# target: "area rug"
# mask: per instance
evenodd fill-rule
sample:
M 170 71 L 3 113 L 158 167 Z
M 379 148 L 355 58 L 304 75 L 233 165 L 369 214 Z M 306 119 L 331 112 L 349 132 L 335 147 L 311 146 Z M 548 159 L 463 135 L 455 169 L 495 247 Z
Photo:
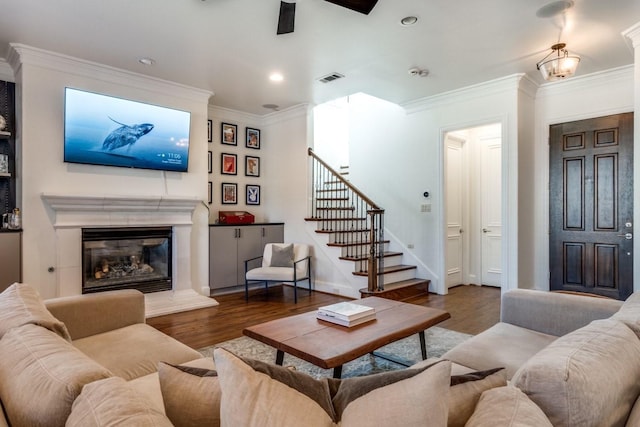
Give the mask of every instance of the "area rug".
M 151 293 L 145 293 L 145 317 L 149 318 L 197 309 L 211 307 L 220 305 L 215 299 L 198 294 L 195 290 L 188 289 L 186 290 L 157 292 Z
M 198 350 L 205 356 L 212 356 L 214 348 L 221 347 L 226 349 L 237 355 L 263 361 L 269 363 L 275 363 L 276 352 L 274 348 L 248 337 L 240 337 Z M 467 334 L 461 333 L 438 327 L 432 327 L 425 332 L 428 353 L 428 357 L 439 357 L 447 351 L 472 336 Z M 405 368 L 405 366 L 371 355 L 366 355 L 347 363 L 343 367 L 342 378 L 352 377 Z M 415 363 L 421 360 L 420 345 L 418 335 L 416 334 L 383 347 L 377 351 L 398 357 L 410 363 Z M 332 370 L 323 369 L 285 353 L 283 366 L 291 366 L 316 378 L 332 376 Z

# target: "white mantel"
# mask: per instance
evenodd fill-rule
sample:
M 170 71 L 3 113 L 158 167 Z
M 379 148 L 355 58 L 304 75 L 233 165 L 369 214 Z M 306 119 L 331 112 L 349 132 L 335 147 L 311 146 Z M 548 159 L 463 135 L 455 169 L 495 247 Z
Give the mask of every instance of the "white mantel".
M 77 295 L 82 293 L 82 263 L 81 236 L 82 228 L 94 227 L 163 226 L 171 226 L 173 230 L 172 249 L 173 291 L 191 290 L 191 237 L 193 222 L 192 218 L 194 210 L 201 201 L 195 197 L 131 195 L 105 196 L 42 193 L 41 197 L 50 212 L 56 236 L 57 265 L 55 269 L 58 275 L 59 288 L 56 293 L 60 296 Z

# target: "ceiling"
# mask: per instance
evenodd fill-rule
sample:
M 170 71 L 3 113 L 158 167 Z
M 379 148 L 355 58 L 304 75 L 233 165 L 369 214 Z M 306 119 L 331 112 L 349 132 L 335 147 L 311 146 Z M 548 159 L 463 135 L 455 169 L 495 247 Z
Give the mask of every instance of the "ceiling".
M 535 64 L 550 51 L 550 46 L 559 41 L 565 42 L 569 51 L 582 57 L 577 76 L 633 63 L 632 45 L 620 33 L 640 21 L 640 0 L 574 0 L 574 6 L 566 12 L 548 17 L 538 17 L 537 13 L 550 0 L 485 0 L 481 1 L 421 0 L 380 0 L 369 16 L 320 0 L 297 0 L 295 33 L 276 36 L 280 0 L 0 0 L 0 56 L 6 56 L 9 42 L 16 42 L 212 91 L 210 104 L 260 115 L 273 112 L 264 104 L 276 104 L 281 109 L 304 103 L 316 104 L 361 91 L 400 104 L 420 98 L 518 73 L 525 73 L 541 84 Z M 334 72 L 342 73 L 346 78 L 322 84 L 316 79 Z M 427 77 L 410 76 L 408 70 L 414 67 L 430 70 Z M 402 26 L 399 21 L 410 14 L 419 18 L 414 26 Z M 281 83 L 272 83 L 267 76 L 276 70 L 285 76 Z M 156 64 L 147 67 L 137 61 L 142 57 L 152 58 Z

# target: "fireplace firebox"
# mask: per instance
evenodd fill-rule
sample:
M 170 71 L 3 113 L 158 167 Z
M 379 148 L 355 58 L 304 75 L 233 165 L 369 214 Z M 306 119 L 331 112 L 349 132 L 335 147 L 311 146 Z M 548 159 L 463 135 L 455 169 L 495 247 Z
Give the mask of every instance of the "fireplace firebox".
M 136 289 L 146 293 L 172 290 L 172 243 L 172 227 L 126 227 L 124 228 L 82 228 L 82 266 L 83 272 L 82 293 L 88 293 L 119 289 Z

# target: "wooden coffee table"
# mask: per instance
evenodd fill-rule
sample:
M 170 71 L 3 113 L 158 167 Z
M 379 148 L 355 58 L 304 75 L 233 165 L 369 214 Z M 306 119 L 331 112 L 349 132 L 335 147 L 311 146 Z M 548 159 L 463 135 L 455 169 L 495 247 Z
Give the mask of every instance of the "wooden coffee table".
M 376 308 L 376 320 L 352 327 L 347 327 L 316 319 L 316 311 L 287 317 L 248 327 L 243 330 L 243 334 L 276 348 L 276 364 L 282 365 L 285 352 L 325 369 L 334 369 L 333 374 L 334 378 L 340 378 L 343 364 L 378 349 L 383 346 L 414 334 L 419 334 L 423 360 L 427 358 L 426 345 L 424 331 L 430 327 L 450 318 L 450 314 L 443 310 L 431 308 L 375 297 L 370 297 L 355 301 L 356 303 Z

